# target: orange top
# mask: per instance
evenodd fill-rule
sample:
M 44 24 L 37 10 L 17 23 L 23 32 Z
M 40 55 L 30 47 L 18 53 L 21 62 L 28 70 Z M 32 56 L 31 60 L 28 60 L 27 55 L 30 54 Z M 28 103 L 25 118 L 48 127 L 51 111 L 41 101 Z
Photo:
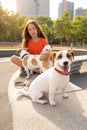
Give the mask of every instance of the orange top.
M 41 38 L 40 38 L 38 42 L 35 42 L 31 40 L 33 39 L 29 40 L 28 45 L 30 55 L 31 54 L 40 54 L 42 50 L 44 47 L 44 46 L 48 45 L 48 43 L 47 39 Z

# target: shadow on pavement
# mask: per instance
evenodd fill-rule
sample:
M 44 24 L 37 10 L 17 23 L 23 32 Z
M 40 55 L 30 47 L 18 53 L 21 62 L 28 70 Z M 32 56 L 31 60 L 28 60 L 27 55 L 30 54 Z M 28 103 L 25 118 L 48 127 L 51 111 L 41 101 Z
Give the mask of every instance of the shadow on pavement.
M 79 87 L 83 89 L 86 89 L 87 87 L 87 72 L 83 73 L 80 73 L 71 75 L 70 77 L 70 81 Z
M 42 123 L 43 121 L 43 126 L 44 128 L 48 126 L 49 129 L 50 127 L 50 130 L 54 130 L 53 129 L 57 130 L 61 129 L 62 130 L 75 130 L 80 129 L 78 130 L 86 129 L 86 127 L 87 119 L 83 113 L 84 113 L 86 108 L 83 109 L 82 106 L 81 102 L 79 101 L 79 97 L 80 99 L 82 95 L 81 94 L 80 96 L 78 91 L 76 95 L 76 93 L 71 93 L 69 94 L 69 98 L 67 99 L 63 99 L 60 94 L 56 96 L 57 106 L 53 107 L 48 104 L 44 105 L 41 105 L 34 103 L 33 104 L 34 109 L 39 113 L 39 117 L 38 117 L 39 119 L 38 124 L 40 121 L 41 116 L 43 116 Z M 83 102 L 83 99 L 80 100 Z M 84 92 L 81 93 L 84 94 Z

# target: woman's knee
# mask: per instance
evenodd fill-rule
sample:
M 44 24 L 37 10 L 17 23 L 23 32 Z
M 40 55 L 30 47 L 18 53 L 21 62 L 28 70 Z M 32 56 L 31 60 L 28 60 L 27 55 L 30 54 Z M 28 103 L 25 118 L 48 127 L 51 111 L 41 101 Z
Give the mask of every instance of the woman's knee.
M 12 63 L 14 63 L 17 58 L 17 56 L 16 55 L 12 55 L 11 58 L 10 58 Z
M 11 57 L 11 62 L 15 64 L 16 64 L 16 65 L 21 67 L 22 66 L 22 62 L 21 58 L 15 55 L 14 55 L 12 56 Z

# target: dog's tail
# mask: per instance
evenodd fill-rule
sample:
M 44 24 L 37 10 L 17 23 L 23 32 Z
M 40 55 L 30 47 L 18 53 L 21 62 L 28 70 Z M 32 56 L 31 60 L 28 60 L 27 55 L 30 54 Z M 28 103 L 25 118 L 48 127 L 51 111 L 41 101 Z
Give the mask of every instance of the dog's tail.
M 29 96 L 29 91 L 22 89 L 21 90 L 17 90 L 16 95 L 17 98 L 23 95 L 25 96 Z

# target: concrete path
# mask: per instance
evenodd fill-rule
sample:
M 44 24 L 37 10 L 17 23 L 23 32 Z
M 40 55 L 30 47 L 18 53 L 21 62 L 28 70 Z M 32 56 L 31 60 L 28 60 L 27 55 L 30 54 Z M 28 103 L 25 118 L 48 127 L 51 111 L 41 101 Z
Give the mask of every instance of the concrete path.
M 73 75 L 71 78 L 72 82 L 70 82 L 70 85 L 67 91 L 69 95 L 69 98 L 67 99 L 63 99 L 62 96 L 61 92 L 56 93 L 55 95 L 55 99 L 57 103 L 58 104 L 54 107 L 50 106 L 48 102 L 46 105 L 36 104 L 38 103 L 32 103 L 32 102 L 28 97 L 22 96 L 16 100 L 15 101 L 16 95 L 17 87 L 14 86 L 14 81 L 18 78 L 19 72 L 19 70 L 17 70 L 13 75 L 10 81 L 11 86 L 9 86 L 8 90 L 9 100 L 11 104 L 13 117 L 13 130 L 52 130 L 87 130 L 87 88 L 87 77 L 85 77 L 84 82 L 85 80 L 84 84 L 81 84 L 81 82 L 79 84 L 73 81 Z M 38 75 L 35 75 L 31 77 L 31 80 L 29 80 L 29 83 L 33 82 L 31 81 Z M 82 77 L 79 76 L 79 81 L 81 81 L 82 81 Z M 85 85 L 85 87 L 83 90 L 82 86 Z M 26 79 L 22 79 L 23 82 Z M 78 75 L 77 77 L 77 82 L 78 80 Z M 21 86 L 22 88 L 20 89 L 25 89 Z
M 57 106 L 53 107 L 52 107 L 48 104 L 44 105 L 36 104 L 37 103 L 32 103 L 30 99 L 22 96 L 17 102 L 13 101 L 14 102 L 10 103 L 9 104 L 10 100 L 8 100 L 8 90 L 9 90 L 8 86 L 7 86 L 10 79 L 14 73 L 14 72 L 18 73 L 19 72 L 15 70 L 19 69 L 14 65 L 11 63 L 9 58 L 0 58 L 0 75 L 1 73 L 0 80 L 0 124 L 0 130 L 46 130 L 44 129 L 50 130 L 54 130 L 52 129 L 59 130 L 87 130 L 87 72 L 85 73 L 71 75 L 70 79 L 71 83 L 70 81 L 71 88 L 67 91 L 71 91 L 69 93 L 69 98 L 65 100 L 66 99 L 63 99 L 61 94 L 60 93 L 55 95 L 56 100 L 57 102 Z M 16 91 L 10 91 L 12 96 L 15 92 Z M 83 66 L 87 67 L 87 63 Z M 31 77 L 34 78 L 36 77 Z
M 0 58 L 0 130 L 13 130 L 13 122 L 12 111 L 11 106 L 8 99 L 8 83 L 12 75 L 18 68 L 14 65 L 11 63 L 9 58 Z

